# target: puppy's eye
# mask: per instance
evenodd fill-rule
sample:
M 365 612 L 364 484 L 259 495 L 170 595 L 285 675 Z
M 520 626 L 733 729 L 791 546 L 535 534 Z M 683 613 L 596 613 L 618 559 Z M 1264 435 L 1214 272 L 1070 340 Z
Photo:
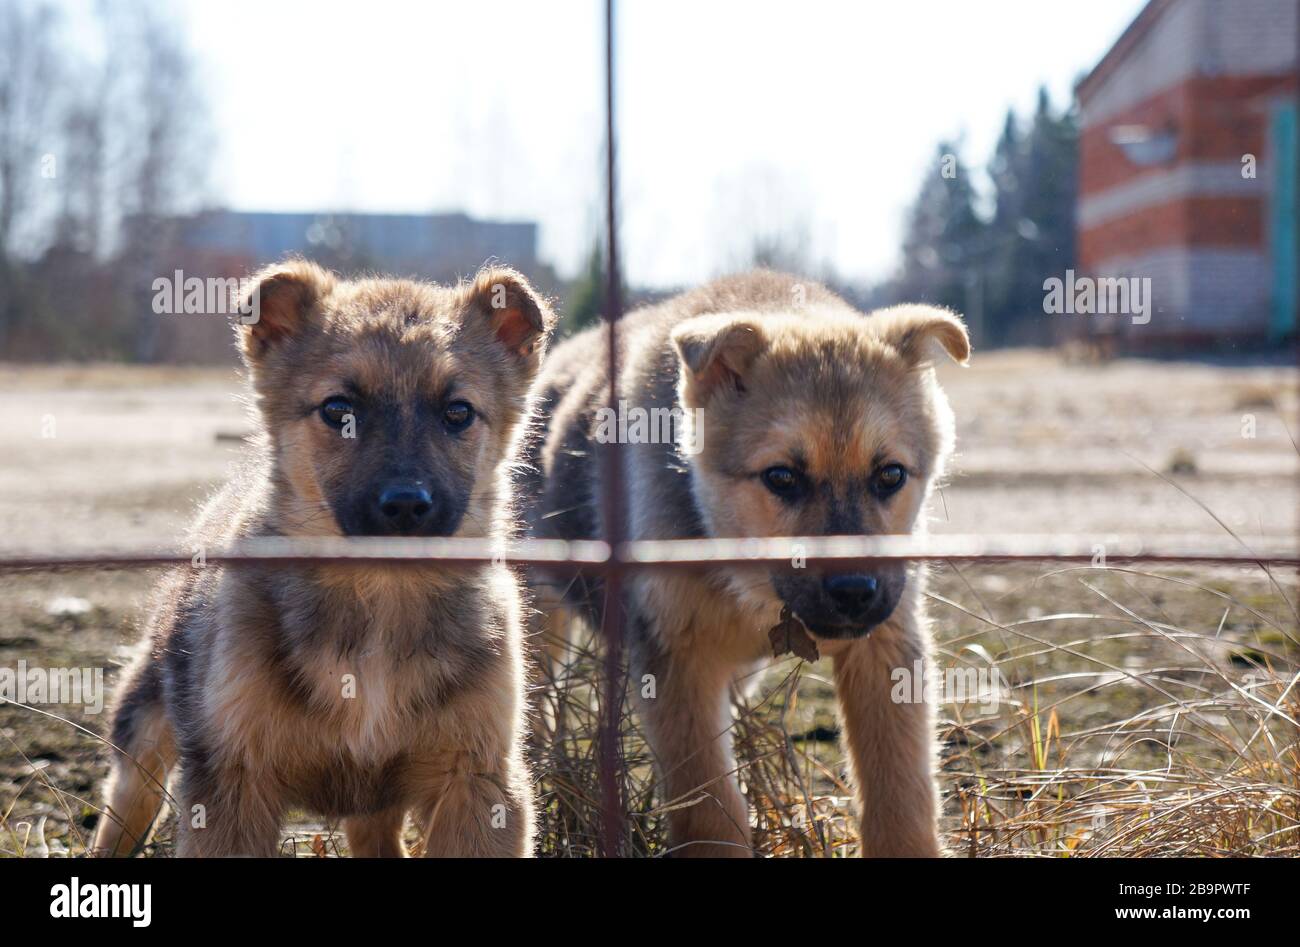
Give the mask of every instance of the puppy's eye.
M 905 482 L 907 474 L 905 469 L 899 464 L 887 464 L 878 469 L 872 477 L 872 489 L 877 495 L 882 497 L 887 496 L 898 490 Z
M 774 466 L 764 470 L 761 476 L 766 487 L 777 496 L 790 497 L 797 493 L 800 485 L 800 476 L 790 468 L 782 466 Z
M 465 401 L 454 401 L 447 405 L 443 413 L 444 422 L 448 430 L 454 433 L 462 431 L 468 428 L 474 420 L 474 409 Z
M 325 423 L 337 429 L 341 429 L 349 416 L 354 414 L 353 406 L 350 400 L 345 397 L 336 395 L 328 398 L 321 404 L 319 411 L 321 416 Z

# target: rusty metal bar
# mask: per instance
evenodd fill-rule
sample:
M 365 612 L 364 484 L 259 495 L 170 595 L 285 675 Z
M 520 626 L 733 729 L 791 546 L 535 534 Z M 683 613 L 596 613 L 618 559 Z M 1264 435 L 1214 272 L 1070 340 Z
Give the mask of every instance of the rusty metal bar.
M 71 570 L 101 568 L 124 569 L 175 566 L 307 566 L 324 564 L 363 565 L 381 562 L 387 565 L 430 565 L 471 568 L 495 561 L 507 561 L 516 565 L 600 567 L 610 559 L 610 547 L 602 541 L 522 540 L 507 546 L 492 540 L 472 538 L 422 539 L 359 537 L 260 537 L 244 539 L 226 547 L 180 549 L 155 547 L 94 550 L 62 554 L 45 552 L 0 554 L 0 572 L 13 571 Z
M 604 672 L 598 740 L 601 801 L 601 827 L 600 854 L 606 858 L 622 855 L 626 817 L 621 781 L 620 722 L 624 691 L 622 666 L 623 654 L 622 577 L 617 559 L 610 558 L 604 571 L 602 633 L 604 644 Z M 618 412 L 618 322 L 624 312 L 618 250 L 615 103 L 615 19 L 614 0 L 605 1 L 606 180 L 606 287 L 604 313 L 607 328 L 608 406 Z M 615 441 L 601 446 L 604 533 L 610 545 L 615 547 L 624 537 L 623 479 L 619 444 Z
M 372 564 L 472 568 L 495 560 L 519 566 L 571 567 L 599 575 L 645 569 L 700 569 L 712 566 L 799 567 L 851 566 L 884 561 L 1033 562 L 1136 562 L 1241 565 L 1300 566 L 1300 552 L 1295 541 L 1280 541 L 1247 547 L 1224 536 L 1165 544 L 1129 535 L 1084 536 L 954 535 L 931 536 L 785 537 L 758 539 L 705 539 L 623 542 L 614 550 L 604 541 L 520 540 L 505 545 L 485 539 L 311 538 L 268 537 L 244 540 L 230 547 L 201 550 L 154 547 L 93 550 L 70 553 L 0 553 L 0 572 L 145 568 L 192 565 L 260 566 L 363 565 Z
M 789 537 L 737 539 L 699 539 L 631 542 L 617 545 L 614 557 L 628 568 L 639 566 L 690 568 L 725 565 L 848 566 L 885 561 L 980 561 L 1131 562 L 1135 561 L 1216 564 L 1268 564 L 1287 565 L 1300 562 L 1300 549 L 1295 541 L 1272 542 L 1257 548 L 1226 536 L 1172 543 L 1110 533 L 1094 535 L 960 535 L 922 536 L 912 535 Z

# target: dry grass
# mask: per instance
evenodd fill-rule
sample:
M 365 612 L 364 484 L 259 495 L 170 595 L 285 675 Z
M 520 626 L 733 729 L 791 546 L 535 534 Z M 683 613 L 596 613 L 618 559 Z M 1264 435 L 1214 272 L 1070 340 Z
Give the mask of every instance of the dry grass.
M 1128 568 L 1031 569 L 991 565 L 934 570 L 930 605 L 938 644 L 934 670 L 979 669 L 1004 686 L 940 706 L 945 841 L 951 854 L 975 856 L 1300 855 L 1300 642 L 1297 637 L 1296 577 L 1243 569 L 1151 570 Z M 740 780 L 751 805 L 756 849 L 766 856 L 824 857 L 854 854 L 856 839 L 830 684 L 823 667 L 788 658 L 771 667 L 748 702 L 738 697 L 733 724 Z M 107 723 L 56 709 L 0 705 L 0 855 L 82 853 L 97 814 L 96 786 L 109 752 L 96 732 Z M 565 857 L 591 856 L 599 839 L 598 656 L 589 641 L 577 644 L 558 679 L 536 689 L 537 719 L 531 748 L 541 799 L 541 855 Z M 626 851 L 640 857 L 666 854 L 665 811 L 693 799 L 663 800 L 655 793 L 652 760 L 627 702 L 621 709 L 621 779 L 628 810 Z M 347 851 L 337 827 L 301 818 L 293 823 L 281 848 L 286 855 L 329 856 Z M 50 637 L 64 645 L 43 650 L 47 663 L 88 663 L 69 642 L 77 628 L 49 619 L 44 628 L 29 620 L 25 652 Z M 170 853 L 170 821 L 143 854 Z
M 1006 568 L 986 567 L 936 576 L 936 587 L 957 586 L 962 595 L 933 594 L 931 608 L 940 644 L 934 670 L 971 669 L 1007 686 L 941 708 L 945 840 L 950 854 L 976 856 L 1063 856 L 1288 855 L 1300 853 L 1300 658 L 1293 584 L 1262 575 L 1264 591 L 1246 592 L 1253 583 L 1221 570 L 1198 581 L 1181 574 L 1110 568 L 1069 569 L 1027 576 L 1021 586 L 1007 589 Z M 752 807 L 755 847 L 763 855 L 820 857 L 854 854 L 856 843 L 843 755 L 837 744 L 831 688 L 818 667 L 788 659 L 771 670 L 753 701 L 737 702 L 733 727 L 742 784 Z M 599 833 L 596 731 L 598 664 L 589 643 L 576 649 L 559 679 L 542 690 L 543 721 L 535 742 L 536 768 L 542 776 L 545 855 L 590 855 Z M 629 811 L 628 851 L 639 856 L 666 853 L 664 812 L 693 799 L 657 800 L 649 752 L 626 705 L 622 713 L 622 777 Z M 1070 602 L 1071 608 L 1043 615 L 1036 601 Z M 998 621 L 996 612 L 1029 613 L 1015 620 Z
M 945 842 L 951 854 L 975 856 L 1279 856 L 1300 854 L 1300 653 L 1296 576 L 1249 569 L 1029 568 L 991 565 L 934 569 L 930 607 L 938 643 L 934 671 L 978 670 L 1002 686 L 940 706 Z M 737 699 L 733 725 L 740 780 L 751 805 L 756 849 L 766 856 L 822 857 L 854 854 L 856 839 L 831 687 L 823 666 L 786 658 L 766 672 L 750 700 Z M 70 709 L 0 705 L 0 855 L 81 853 L 97 815 L 97 786 L 109 753 L 98 732 L 107 725 Z M 541 800 L 541 855 L 564 857 L 591 856 L 599 839 L 598 654 L 588 641 L 577 644 L 559 678 L 535 690 L 538 712 L 531 749 Z M 652 760 L 627 702 L 621 709 L 621 780 L 627 804 L 627 852 L 641 857 L 666 854 L 665 811 L 694 799 L 662 800 L 655 792 Z M 20 609 L 16 619 L 28 636 L 15 641 L 11 624 L 0 638 L 0 663 L 11 664 L 12 644 L 54 666 L 108 661 L 80 652 L 76 637 L 94 618 L 38 620 Z M 284 854 L 328 857 L 347 851 L 337 827 L 299 817 L 283 839 Z M 170 820 L 144 854 L 171 852 Z
M 826 752 L 825 735 L 797 729 L 795 713 L 807 674 L 807 664 L 785 661 L 764 692 L 748 703 L 738 693 L 732 731 L 741 760 L 737 772 L 752 807 L 756 846 L 766 854 L 805 856 L 834 854 L 854 840 L 847 813 L 850 790 Z M 589 634 L 572 646 L 562 668 L 541 672 L 547 678 L 538 691 L 538 709 L 530 746 L 534 769 L 540 775 L 541 855 L 585 856 L 597 853 L 601 834 L 600 799 L 600 656 Z M 627 699 L 620 708 L 619 770 L 627 817 L 626 853 L 635 856 L 668 855 L 665 815 L 674 808 L 698 803 L 708 793 L 705 787 L 678 799 L 661 799 L 656 796 L 653 760 Z
M 1110 607 L 1105 613 L 1049 615 L 1002 625 L 985 618 L 1007 643 L 998 664 L 1022 675 L 1013 701 L 997 716 L 971 721 L 956 715 L 949 721 L 947 772 L 958 774 L 954 791 L 956 823 L 948 833 L 951 849 L 974 855 L 1172 856 L 1285 855 L 1300 852 L 1300 707 L 1295 611 L 1279 586 L 1277 608 L 1271 614 L 1214 587 L 1149 572 L 1106 570 L 1075 579 Z M 1212 597 L 1224 604 L 1217 626 L 1173 619 L 1148 590 L 1168 581 L 1179 585 L 1181 597 Z M 1124 585 L 1145 598 L 1146 608 L 1124 606 L 1104 586 Z M 948 642 L 948 654 L 982 636 L 975 634 Z M 1080 627 L 1079 634 L 1052 635 L 1062 627 Z

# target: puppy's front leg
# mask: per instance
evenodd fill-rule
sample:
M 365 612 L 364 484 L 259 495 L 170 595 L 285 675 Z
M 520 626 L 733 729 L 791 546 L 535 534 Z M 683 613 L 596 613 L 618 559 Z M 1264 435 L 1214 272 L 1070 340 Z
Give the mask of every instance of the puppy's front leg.
M 426 828 L 425 857 L 527 857 L 533 855 L 534 809 L 526 771 L 521 761 L 514 765 L 508 764 L 500 773 L 472 772 L 461 766 L 437 780 L 434 794 L 424 807 L 420 823 Z
M 659 767 L 663 802 L 678 806 L 668 813 L 670 846 L 675 856 L 722 857 L 748 857 L 752 855 L 747 804 L 731 771 L 734 767 L 729 709 L 729 684 L 734 668 L 699 647 L 689 654 L 676 654 L 649 641 L 640 641 L 633 653 L 633 690 L 637 693 L 647 738 Z
M 937 831 L 937 793 L 934 777 L 935 738 L 932 709 L 924 699 L 916 701 L 913 687 L 907 687 L 907 701 L 892 700 L 894 669 L 904 669 L 909 682 L 918 662 L 929 663 L 928 647 L 922 628 L 907 615 L 897 616 L 874 630 L 869 637 L 852 641 L 834 659 L 836 690 L 857 792 L 863 855 L 871 857 L 937 857 L 940 853 Z
M 275 857 L 279 849 L 282 808 L 271 786 L 258 783 L 239 766 L 207 766 L 204 761 L 188 759 L 183 761 L 179 801 L 177 854 L 182 857 Z

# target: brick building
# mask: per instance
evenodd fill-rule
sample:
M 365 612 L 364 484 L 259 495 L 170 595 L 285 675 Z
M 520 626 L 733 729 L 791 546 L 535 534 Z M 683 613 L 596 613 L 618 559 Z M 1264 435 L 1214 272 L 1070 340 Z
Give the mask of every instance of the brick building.
M 1101 61 L 1077 86 L 1081 125 L 1077 219 L 1079 270 L 1094 277 L 1123 276 L 1151 279 L 1152 319 L 1146 326 L 1114 318 L 1080 320 L 1071 327 L 1079 332 L 1117 331 L 1127 349 L 1181 343 L 1263 342 L 1295 334 L 1297 323 L 1297 76 L 1300 35 L 1296 0 L 1151 0 Z

